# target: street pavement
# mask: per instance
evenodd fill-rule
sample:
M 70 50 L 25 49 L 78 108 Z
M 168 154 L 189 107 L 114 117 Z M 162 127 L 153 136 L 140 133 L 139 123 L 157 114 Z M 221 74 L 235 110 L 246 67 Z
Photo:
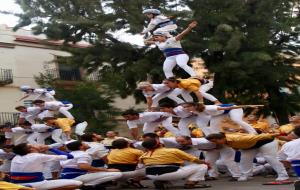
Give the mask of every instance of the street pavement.
M 224 177 L 220 179 L 213 181 L 208 181 L 204 183 L 209 184 L 213 187 L 209 188 L 205 188 L 205 189 L 210 190 L 294 190 L 294 186 L 293 184 L 289 185 L 263 185 L 261 184 L 268 182 L 276 180 L 273 178 L 268 178 L 257 176 L 258 177 L 254 177 L 252 180 L 245 182 L 228 182 L 229 178 L 228 177 Z M 179 182 L 175 182 L 177 183 L 172 182 L 173 184 L 171 188 L 171 186 L 167 189 L 183 189 L 183 181 Z M 144 189 L 146 190 L 150 190 L 154 189 L 152 182 L 148 180 L 142 182 L 142 184 L 147 186 L 149 187 Z M 296 180 L 296 178 L 291 178 L 291 180 Z

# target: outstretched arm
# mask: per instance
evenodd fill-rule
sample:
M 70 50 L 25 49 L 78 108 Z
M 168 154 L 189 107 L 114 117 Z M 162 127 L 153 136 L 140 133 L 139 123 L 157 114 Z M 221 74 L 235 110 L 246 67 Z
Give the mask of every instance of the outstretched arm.
M 179 41 L 187 34 L 194 28 L 196 27 L 198 23 L 196 21 L 192 21 L 194 22 L 191 22 L 187 28 L 175 37 L 176 41 Z
M 26 95 L 19 100 L 20 101 L 21 101 L 29 97 L 31 95 L 29 94 L 24 94 Z
M 145 40 L 144 39 L 144 44 L 149 45 L 155 44 L 155 42 L 152 36 L 151 38 L 149 38 Z

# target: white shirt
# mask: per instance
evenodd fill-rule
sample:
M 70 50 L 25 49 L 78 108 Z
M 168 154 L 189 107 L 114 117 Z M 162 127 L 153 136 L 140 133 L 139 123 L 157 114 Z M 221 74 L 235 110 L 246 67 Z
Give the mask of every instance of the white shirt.
M 41 133 L 49 131 L 47 130 L 51 128 L 53 128 L 45 124 L 33 124 L 31 127 L 32 131 Z
M 44 109 L 50 110 L 51 111 L 55 111 L 60 110 L 58 109 L 65 106 L 62 102 L 56 101 L 51 101 L 49 102 L 45 102 Z
M 40 95 L 46 93 L 48 93 L 48 90 L 43 88 L 39 88 L 41 89 L 34 89 L 33 92 L 32 92 L 29 94 Z
M 50 161 L 57 161 L 66 160 L 67 158 L 67 156 L 63 155 L 50 155 L 38 153 L 30 153 L 28 154 L 23 156 L 17 155 L 13 158 L 11 165 L 11 172 L 43 172 L 44 170 L 45 164 Z
M 165 42 L 155 42 L 155 43 L 160 50 L 163 51 L 166 49 L 173 48 L 182 48 L 180 41 L 178 41 L 174 38 L 176 37 L 170 37 L 172 38 L 168 38 Z
M 206 105 L 205 108 L 204 112 L 209 115 L 214 116 L 220 115 L 224 113 L 224 110 L 218 110 L 218 106 L 219 107 L 221 106 L 213 105 Z
M 151 85 L 154 90 L 152 91 L 143 91 L 143 95 L 146 97 L 151 97 L 159 93 L 164 93 L 170 90 L 171 89 L 164 84 L 151 84 Z
M 300 160 L 300 138 L 293 140 L 284 144 L 281 149 L 278 153 L 279 160 L 289 160 L 287 161 L 296 160 Z
M 150 31 L 156 27 L 156 25 L 158 25 L 159 24 L 170 20 L 169 18 L 163 15 L 158 15 L 156 16 L 150 20 L 150 21 L 147 28 L 143 30 L 143 33 L 146 33 Z
M 150 122 L 160 122 L 168 117 L 170 117 L 170 114 L 162 112 L 144 112 L 139 114 L 139 119 L 135 120 L 127 121 L 127 126 L 128 124 L 129 129 L 136 128 L 137 128 L 139 124 L 142 124 Z
M 196 116 L 196 114 L 193 114 L 193 113 L 186 110 L 181 106 L 178 106 L 174 108 L 173 111 L 174 111 L 176 115 L 175 115 L 176 117 L 185 118 L 193 116 L 193 115 Z
M 92 157 L 86 152 L 82 151 L 73 151 L 69 153 L 75 157 L 72 159 L 65 160 L 60 162 L 60 165 L 64 168 L 72 168 L 79 169 L 79 164 L 87 164 L 91 165 L 92 161 Z
M 92 158 L 93 160 L 100 159 L 107 155 L 108 153 L 108 151 L 103 144 L 96 142 L 83 142 L 87 144 L 88 144 L 90 148 L 87 150 L 86 151 Z
M 41 108 L 39 107 L 28 107 L 27 110 L 27 112 L 21 112 L 19 117 L 22 118 L 26 118 L 28 116 L 34 116 L 38 115 L 41 111 Z

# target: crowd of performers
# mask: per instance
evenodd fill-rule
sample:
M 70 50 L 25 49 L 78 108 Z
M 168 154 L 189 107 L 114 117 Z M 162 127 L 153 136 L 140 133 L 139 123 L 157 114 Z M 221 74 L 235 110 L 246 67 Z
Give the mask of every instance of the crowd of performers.
M 255 175 L 277 175 L 276 181 L 266 183 L 267 185 L 286 184 L 294 183 L 289 177 L 299 173 L 300 155 L 300 116 L 292 116 L 289 124 L 281 126 L 269 124 L 258 119 L 255 115 L 251 115 L 244 119 L 243 107 L 249 107 L 258 108 L 254 105 L 241 106 L 232 104 L 223 104 L 215 97 L 207 92 L 213 87 L 213 81 L 203 79 L 197 76 L 195 71 L 188 65 L 189 57 L 181 47 L 180 40 L 198 24 L 194 21 L 184 30 L 180 33 L 176 32 L 177 26 L 173 20 L 161 14 L 159 10 L 153 9 L 148 9 L 143 12 L 150 20 L 149 25 L 141 34 L 152 34 L 145 40 L 145 44 L 155 44 L 164 54 L 166 59 L 163 65 L 163 69 L 166 79 L 160 84 L 152 84 L 148 82 L 140 82 L 137 87 L 145 96 L 147 103 L 147 111 L 141 112 L 131 109 L 125 111 L 121 114 L 127 122 L 131 138 L 120 137 L 116 131 L 108 131 L 105 138 L 98 134 L 85 132 L 88 123 L 84 121 L 77 121 L 70 112 L 73 106 L 70 102 L 55 100 L 55 89 L 35 89 L 24 85 L 20 89 L 26 93 L 22 100 L 34 95 L 33 107 L 18 106 L 14 108 L 21 113 L 17 126 L 4 125 L 1 129 L 5 134 L 6 141 L 0 152 L 2 162 L 0 166 L 1 176 L 0 189 L 104 189 L 108 186 L 143 188 L 143 180 L 152 180 L 154 185 L 158 189 L 164 189 L 171 185 L 172 181 L 184 180 L 184 188 L 207 188 L 211 186 L 205 181 L 216 180 L 222 175 L 230 176 L 228 183 L 251 180 Z M 190 78 L 182 79 L 174 77 L 172 69 L 177 65 L 189 74 Z M 239 127 L 224 126 L 224 118 L 228 118 Z M 203 98 L 210 101 L 212 105 L 204 105 Z M 138 129 L 139 125 L 143 125 L 142 136 Z M 195 94 L 196 102 L 190 94 Z M 172 101 L 159 101 L 166 98 Z M 179 124 L 175 125 L 173 120 L 177 120 Z M 294 185 L 299 188 L 297 181 Z M 291 166 L 295 168 L 294 172 Z

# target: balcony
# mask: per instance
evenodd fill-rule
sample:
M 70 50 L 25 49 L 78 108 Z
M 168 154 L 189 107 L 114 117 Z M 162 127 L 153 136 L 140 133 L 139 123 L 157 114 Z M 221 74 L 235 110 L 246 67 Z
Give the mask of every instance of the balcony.
M 12 70 L 10 69 L 0 69 L 0 85 L 5 85 L 13 83 L 13 77 Z
M 51 76 L 55 79 L 69 81 L 80 81 L 82 80 L 80 71 L 78 70 L 80 69 L 71 69 L 67 70 L 57 69 L 50 69 L 46 71 L 46 75 L 47 74 Z
M 67 67 L 63 66 L 65 67 L 54 68 L 56 69 L 50 69 L 46 70 L 46 75 L 50 76 L 54 79 L 56 79 L 56 83 L 67 88 L 70 87 L 70 88 L 77 84 L 77 82 L 82 81 L 91 81 L 95 82 L 100 80 L 99 79 L 100 77 L 98 72 L 87 73 L 87 72 L 82 69 L 77 68 L 73 67 Z
M 16 125 L 18 123 L 19 113 L 11 112 L 0 112 L 0 125 L 3 125 L 8 122 L 14 125 Z

